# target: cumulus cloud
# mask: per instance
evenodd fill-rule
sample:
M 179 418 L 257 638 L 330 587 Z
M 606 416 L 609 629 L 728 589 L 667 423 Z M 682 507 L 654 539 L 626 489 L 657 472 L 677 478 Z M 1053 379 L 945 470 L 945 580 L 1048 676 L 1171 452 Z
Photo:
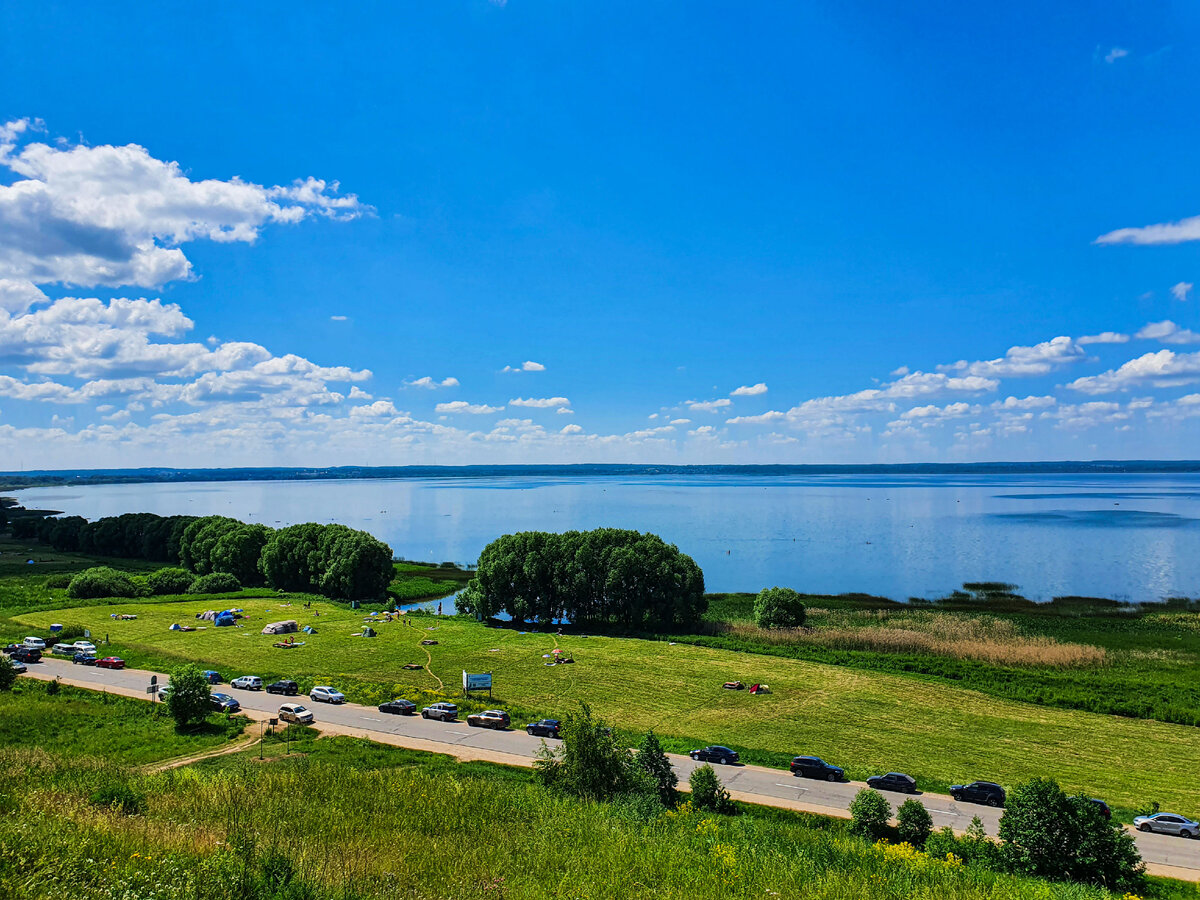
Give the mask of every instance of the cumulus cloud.
M 689 400 L 685 404 L 690 411 L 695 412 L 714 412 L 732 405 L 732 401 L 726 398 L 719 398 L 714 400 L 704 401 Z
M 1118 368 L 1098 375 L 1079 378 L 1067 385 L 1069 389 L 1090 394 L 1112 393 L 1139 387 L 1149 386 L 1162 388 L 1180 386 L 1200 381 L 1200 353 L 1181 354 L 1165 349 L 1128 361 Z
M 514 398 L 509 401 L 509 405 L 515 407 L 540 408 L 561 408 L 570 406 L 570 401 L 565 397 L 534 398 Z
M 565 426 L 560 430 L 560 433 L 565 435 L 582 433 L 584 429 L 577 424 L 572 423 Z
M 1100 344 L 1120 344 L 1127 343 L 1130 339 L 1129 335 L 1121 333 L 1108 331 L 1093 335 L 1088 335 L 1082 336 L 1076 339 L 1076 343 L 1081 346 Z
M 940 371 L 955 371 L 988 378 L 1022 377 L 1044 375 L 1055 369 L 1085 359 L 1085 353 L 1071 337 L 1061 336 L 1033 346 L 1014 346 L 1002 357 L 990 360 L 973 362 L 962 361 L 946 366 L 938 367 Z
M 556 414 L 563 415 L 574 415 L 574 410 L 568 407 L 560 407 L 556 410 Z
M 782 421 L 787 418 L 787 414 L 780 411 L 768 411 L 761 414 L 744 416 L 733 417 L 727 420 L 727 424 L 731 425 L 750 424 L 764 424 Z
M 411 381 L 405 382 L 405 386 L 432 390 L 440 388 L 458 387 L 460 383 L 458 379 L 452 376 L 444 378 L 439 381 L 430 376 L 424 376 Z
M 352 417 L 365 418 L 393 417 L 401 414 L 391 401 L 385 400 L 380 400 L 368 405 L 354 407 L 350 409 L 349 413 Z
M 475 415 L 496 413 L 504 410 L 503 406 L 496 407 L 485 404 L 472 404 L 462 400 L 438 403 L 435 407 L 436 412 L 445 414 L 449 413 L 458 414 L 471 414 Z
M 1057 401 L 1053 396 L 1035 396 L 1031 395 L 1024 398 L 1018 398 L 1014 396 L 1008 396 L 1005 400 L 992 403 L 991 408 L 995 410 L 1027 410 L 1047 408 L 1055 405 Z
M 339 322 L 343 322 L 348 321 L 348 317 L 344 315 L 331 315 L 330 318 L 331 321 Z
M 1120 228 L 1102 235 L 1095 239 L 1094 243 L 1104 245 L 1123 244 L 1144 245 L 1168 245 L 1200 240 L 1200 216 L 1194 216 L 1173 222 L 1136 227 Z
M 1156 340 L 1166 344 L 1190 344 L 1200 342 L 1200 334 L 1184 328 L 1169 320 L 1164 321 L 1148 324 L 1138 331 L 1135 336 L 1140 339 Z
M 1174 299 L 1182 302 L 1188 300 L 1195 284 L 1181 281 L 1171 287 L 1170 291 Z
M 768 389 L 766 384 L 761 382 L 748 386 L 741 386 L 731 392 L 730 397 L 752 396 L 756 396 L 767 393 Z
M 527 360 L 519 366 L 512 366 L 506 365 L 502 371 L 506 373 L 527 372 L 538 372 L 545 371 L 546 367 L 542 364 L 531 360 Z

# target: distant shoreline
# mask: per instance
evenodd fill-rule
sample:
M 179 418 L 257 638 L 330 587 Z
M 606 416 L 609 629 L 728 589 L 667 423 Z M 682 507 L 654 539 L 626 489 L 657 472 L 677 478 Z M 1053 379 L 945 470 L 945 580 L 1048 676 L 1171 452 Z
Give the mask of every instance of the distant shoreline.
M 1087 474 L 1200 474 L 1200 461 L 1102 460 L 1074 461 L 961 463 L 762 465 L 681 465 L 619 464 L 422 466 L 375 467 L 359 466 L 325 467 L 158 468 L 51 470 L 0 473 L 0 491 L 40 487 L 112 484 L 265 481 L 316 481 L 427 478 L 563 477 L 580 476 L 592 477 L 752 475 L 766 477 L 805 475 L 888 475 Z

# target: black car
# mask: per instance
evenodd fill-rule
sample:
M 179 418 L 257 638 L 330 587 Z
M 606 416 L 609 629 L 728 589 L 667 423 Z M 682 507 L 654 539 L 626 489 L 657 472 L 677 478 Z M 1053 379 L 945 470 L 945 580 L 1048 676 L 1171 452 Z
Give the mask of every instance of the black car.
M 867 784 L 870 788 L 911 794 L 916 793 L 915 779 L 903 773 L 890 772 L 884 775 L 872 776 L 867 779 Z
M 536 722 L 527 724 L 525 728 L 527 734 L 534 736 L 559 738 L 561 730 L 561 721 L 552 719 L 543 719 Z
M 844 769 L 827 763 L 817 756 L 798 756 L 793 758 L 789 768 L 792 773 L 797 776 L 823 779 L 831 782 L 844 780 L 845 776 Z
M 30 664 L 40 662 L 42 658 L 42 651 L 35 648 L 19 646 L 9 654 L 12 661 Z
M 1004 807 L 1006 798 L 1006 794 L 1003 788 L 996 783 L 981 781 L 977 781 L 966 785 L 951 785 L 950 794 L 955 801 L 960 801 L 984 804 L 994 807 Z
M 407 699 L 397 698 L 383 703 L 378 706 L 378 710 L 383 713 L 394 714 L 412 715 L 416 713 L 417 709 L 416 705 Z
M 725 764 L 729 764 L 739 761 L 739 754 L 730 748 L 718 745 L 713 745 L 688 752 L 693 761 L 714 762 Z
M 72 660 L 73 664 L 81 664 L 87 666 L 95 666 L 97 662 L 97 657 L 95 653 L 85 652 L 81 651 L 75 653 Z
M 228 713 L 239 712 L 241 708 L 239 701 L 226 693 L 215 692 L 210 695 L 210 703 L 215 710 Z
M 299 692 L 298 684 L 294 681 L 290 680 L 280 680 L 267 685 L 265 689 L 268 694 L 279 694 L 289 696 L 296 696 Z
M 1104 819 L 1111 819 L 1111 810 L 1104 800 L 1097 798 L 1088 798 L 1090 802 L 1096 805 Z

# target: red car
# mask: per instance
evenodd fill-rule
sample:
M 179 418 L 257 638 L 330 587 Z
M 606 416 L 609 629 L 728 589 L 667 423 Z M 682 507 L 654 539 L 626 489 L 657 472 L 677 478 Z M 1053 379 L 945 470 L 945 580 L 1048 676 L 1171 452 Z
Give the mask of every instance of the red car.
M 123 669 L 125 666 L 125 661 L 121 658 L 109 656 L 96 661 L 96 666 L 100 668 L 117 669 Z

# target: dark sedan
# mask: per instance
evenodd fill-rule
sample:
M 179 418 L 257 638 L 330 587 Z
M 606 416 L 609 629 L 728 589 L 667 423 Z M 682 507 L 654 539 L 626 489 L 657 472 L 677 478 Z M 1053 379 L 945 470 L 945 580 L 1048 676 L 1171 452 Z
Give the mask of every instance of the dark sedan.
M 10 659 L 15 662 L 20 662 L 28 664 L 41 662 L 42 652 L 35 648 L 19 646 L 10 652 Z
M 75 652 L 72 660 L 73 664 L 79 664 L 87 666 L 95 666 L 98 660 L 95 653 L 81 652 Z
M 731 764 L 739 761 L 739 754 L 730 748 L 718 745 L 713 745 L 688 752 L 693 761 L 714 762 L 721 764 Z
M 915 779 L 903 773 L 891 772 L 883 775 L 874 776 L 867 778 L 867 784 L 870 788 L 910 794 L 916 793 Z
M 279 694 L 289 696 L 297 696 L 299 691 L 298 685 L 295 681 L 282 679 L 267 685 L 265 689 L 268 694 Z
M 543 719 L 535 722 L 527 724 L 525 728 L 528 735 L 535 736 L 555 738 L 560 738 L 561 726 L 561 721 L 552 719 Z
M 27 668 L 24 663 L 17 661 L 11 661 L 11 665 L 14 673 L 18 675 L 27 673 Z
M 817 756 L 798 756 L 793 758 L 789 768 L 792 773 L 797 776 L 823 779 L 831 782 L 842 781 L 845 777 L 844 769 L 827 763 Z
M 209 684 L 222 684 L 222 679 L 218 672 L 214 670 L 203 670 L 202 675 Z
M 226 693 L 215 692 L 210 695 L 210 702 L 216 711 L 230 713 L 240 711 L 240 703 L 234 698 Z
M 411 701 L 401 698 L 397 698 L 392 700 L 384 702 L 378 706 L 378 710 L 382 713 L 401 715 L 414 715 L 417 710 L 416 705 Z
M 951 785 L 950 794 L 955 801 L 969 802 L 983 804 L 994 807 L 1004 807 L 1006 798 L 1006 794 L 1003 788 L 996 783 L 981 781 L 977 781 L 964 785 Z

